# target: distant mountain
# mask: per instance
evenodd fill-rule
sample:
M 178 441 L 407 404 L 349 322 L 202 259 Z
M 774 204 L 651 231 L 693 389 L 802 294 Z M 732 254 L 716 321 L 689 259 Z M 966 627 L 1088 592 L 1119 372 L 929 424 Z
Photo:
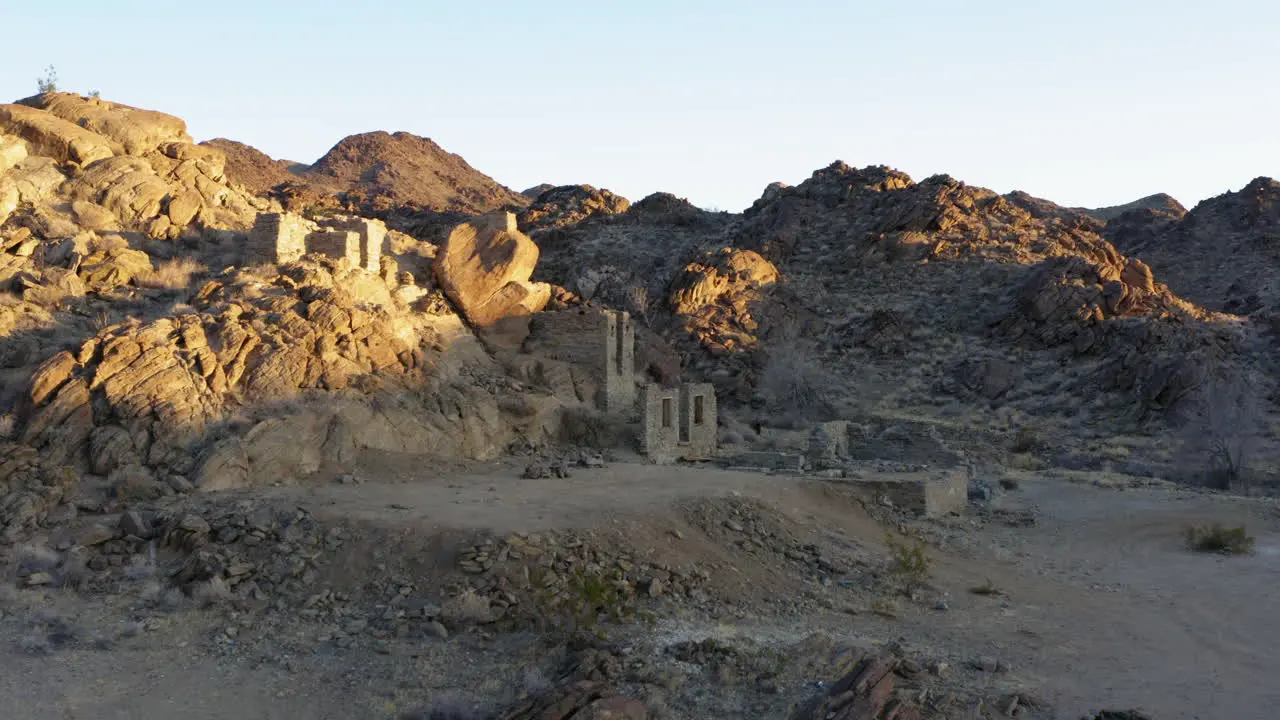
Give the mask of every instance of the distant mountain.
M 520 193 L 531 200 L 535 200 L 543 193 L 548 190 L 558 187 L 549 183 L 543 183 L 527 189 Z
M 1164 193 L 1158 193 L 1121 205 L 1090 209 L 1084 208 L 1072 208 L 1102 221 L 1109 221 L 1131 211 L 1144 209 L 1181 216 L 1186 213 L 1186 208 L 1174 198 Z
M 335 192 L 348 194 L 350 200 L 368 212 L 419 210 L 439 213 L 456 212 L 475 214 L 506 207 L 522 207 L 528 204 L 528 198 L 507 188 L 471 166 L 459 155 L 447 152 L 432 140 L 404 132 L 390 133 L 380 131 L 347 136 L 302 174 L 311 184 L 328 188 Z

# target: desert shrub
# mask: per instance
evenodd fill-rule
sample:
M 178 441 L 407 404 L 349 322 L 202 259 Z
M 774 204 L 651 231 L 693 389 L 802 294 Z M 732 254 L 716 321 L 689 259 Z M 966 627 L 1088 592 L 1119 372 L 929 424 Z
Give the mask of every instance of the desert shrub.
M 189 288 L 191 284 L 191 279 L 193 275 L 207 271 L 206 267 L 190 258 L 178 258 L 161 262 L 154 270 L 141 274 L 134 279 L 136 284 L 140 287 L 167 290 L 180 290 Z
M 629 286 L 625 292 L 626 306 L 629 312 L 643 321 L 646 326 L 652 326 L 651 315 L 654 305 L 647 287 L 639 284 L 634 284 Z
M 1256 539 L 1249 535 L 1244 526 L 1228 527 L 1219 523 L 1206 526 L 1193 526 L 1186 531 L 1186 539 L 1189 549 L 1199 552 L 1218 553 L 1232 555 L 1244 555 L 1253 553 Z
M 399 714 L 399 720 L 482 720 L 491 717 L 460 697 L 451 695 L 445 695 L 432 701 L 429 706 Z
M 58 90 L 57 83 L 57 75 L 56 70 L 53 65 L 49 65 L 45 70 L 45 74 L 37 79 L 38 92 L 41 94 L 56 92 Z
M 594 408 L 582 406 L 564 408 L 561 412 L 560 440 L 571 445 L 599 449 L 615 448 L 630 444 L 634 439 L 632 430 L 623 418 L 615 414 L 606 413 Z
M 1002 489 L 1011 491 L 1019 489 L 1020 485 L 1019 481 L 1015 478 L 1006 476 L 999 479 L 999 484 Z
M 610 623 L 618 624 L 646 619 L 646 615 L 639 610 L 637 597 L 633 587 L 624 577 L 622 571 L 577 567 L 570 572 L 563 583 L 555 582 L 543 572 L 535 572 L 531 576 L 534 586 L 540 588 L 533 595 L 533 607 L 539 623 L 546 629 L 574 635 L 593 635 L 599 638 L 607 637 L 605 626 Z
M 1032 453 L 1043 449 L 1045 445 L 1039 434 L 1034 428 L 1027 426 L 1023 426 L 1016 433 L 1011 444 L 1011 451 L 1015 453 Z
M 928 576 L 931 565 L 923 544 L 918 541 L 909 544 L 904 540 L 897 539 L 890 532 L 886 532 L 885 540 L 890 552 L 889 575 L 900 583 L 906 592 L 910 592 L 920 587 Z
M 1004 595 L 1004 591 L 1000 590 L 989 578 L 981 585 L 975 586 L 970 588 L 970 592 L 973 594 L 986 597 L 994 597 Z
M 830 400 L 835 381 L 823 363 L 816 343 L 796 337 L 773 343 L 765 352 L 764 366 L 758 380 L 757 389 L 765 400 L 768 408 L 783 419 L 788 416 L 809 419 L 823 419 L 831 410 Z
M 441 619 L 453 627 L 464 627 L 468 625 L 488 624 L 494 620 L 494 611 L 488 598 L 469 588 L 444 603 L 441 608 Z

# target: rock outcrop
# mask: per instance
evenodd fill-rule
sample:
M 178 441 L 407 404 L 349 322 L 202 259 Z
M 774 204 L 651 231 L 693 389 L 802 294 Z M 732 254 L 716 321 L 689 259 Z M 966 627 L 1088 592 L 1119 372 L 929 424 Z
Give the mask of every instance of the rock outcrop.
M 606 217 L 625 213 L 630 207 L 630 201 L 605 189 L 597 189 L 589 185 L 571 185 L 548 188 L 536 196 L 531 205 L 519 214 L 519 227 L 536 241 L 540 240 L 540 235 L 552 230 L 578 224 L 596 216 Z
M 1109 221 L 1105 233 L 1125 252 L 1141 257 L 1177 294 L 1213 310 L 1241 315 L 1273 315 L 1280 311 L 1280 291 L 1275 280 L 1274 248 L 1280 241 L 1280 182 L 1260 176 L 1241 189 L 1204 200 L 1188 213 L 1178 213 L 1182 206 L 1132 210 Z
M 189 311 L 147 322 L 133 320 L 103 329 L 78 347 L 52 355 L 35 371 L 26 391 L 19 440 L 51 468 L 66 467 L 104 477 L 112 487 L 130 477 L 134 493 L 162 494 L 171 477 L 182 477 L 208 491 L 305 477 L 324 465 L 341 466 L 363 451 L 417 452 L 462 458 L 490 458 L 515 440 L 536 444 L 554 435 L 558 402 L 546 395 L 518 399 L 514 387 L 453 313 L 431 314 L 411 310 L 375 276 L 332 261 L 305 260 L 285 267 L 273 278 L 235 270 L 208 282 L 194 295 Z M 464 366 L 472 378 L 489 373 L 487 385 L 453 379 Z
M 455 227 L 434 261 L 436 277 L 447 296 L 452 299 L 472 325 L 481 328 L 488 327 L 505 318 L 528 315 L 543 310 L 550 298 L 550 285 L 529 281 L 539 257 L 539 250 L 530 238 L 519 231 L 515 214 L 503 212 L 486 216 Z

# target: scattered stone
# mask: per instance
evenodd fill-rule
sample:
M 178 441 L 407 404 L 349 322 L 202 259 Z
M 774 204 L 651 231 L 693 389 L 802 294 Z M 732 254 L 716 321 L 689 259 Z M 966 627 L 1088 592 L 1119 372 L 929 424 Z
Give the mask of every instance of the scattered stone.
M 91 547 L 100 545 L 118 537 L 119 533 L 117 530 L 101 524 L 94 524 L 79 533 L 76 537 L 75 543 L 84 547 Z

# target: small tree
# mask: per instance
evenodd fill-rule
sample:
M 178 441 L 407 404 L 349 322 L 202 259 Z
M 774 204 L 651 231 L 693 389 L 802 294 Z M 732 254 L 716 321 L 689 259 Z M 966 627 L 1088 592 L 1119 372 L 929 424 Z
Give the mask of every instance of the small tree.
M 1248 486 L 1250 463 L 1259 438 L 1262 418 L 1255 390 L 1241 373 L 1211 368 L 1205 372 L 1200 386 L 1191 421 L 1187 426 L 1188 436 L 1186 446 L 1195 456 L 1189 459 L 1191 466 L 1202 468 L 1204 481 L 1213 487 L 1223 489 Z
M 653 304 L 647 288 L 641 284 L 633 284 L 626 290 L 626 304 L 630 312 L 641 319 L 648 326 L 652 326 L 651 315 Z
M 39 94 L 51 93 L 57 91 L 57 75 L 56 70 L 53 65 L 49 65 L 45 70 L 45 75 L 37 79 L 38 88 Z

